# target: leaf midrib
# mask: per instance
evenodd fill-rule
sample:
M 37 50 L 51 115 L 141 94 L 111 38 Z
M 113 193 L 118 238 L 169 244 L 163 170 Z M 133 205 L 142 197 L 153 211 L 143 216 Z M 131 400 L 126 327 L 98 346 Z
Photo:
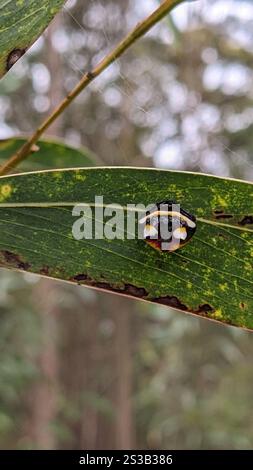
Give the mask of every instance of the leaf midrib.
M 104 208 L 108 207 L 108 204 L 103 204 L 85 203 L 78 201 L 74 201 L 72 202 L 40 202 L 28 203 L 24 202 L 20 203 L 0 203 L 0 208 L 45 208 L 69 207 L 73 207 L 79 205 L 86 207 L 99 208 Z M 223 227 L 228 228 L 235 229 L 240 231 L 253 233 L 253 228 L 246 227 L 238 225 L 232 225 L 227 223 L 223 223 L 219 221 L 215 221 L 207 219 L 200 217 L 196 217 L 197 221 L 201 222 L 218 227 Z M 122 209 L 126 212 L 144 213 L 144 211 L 137 208 L 129 208 L 122 205 Z M 112 209 L 119 209 L 118 205 L 109 204 Z M 233 214 L 236 215 L 242 215 L 240 214 Z

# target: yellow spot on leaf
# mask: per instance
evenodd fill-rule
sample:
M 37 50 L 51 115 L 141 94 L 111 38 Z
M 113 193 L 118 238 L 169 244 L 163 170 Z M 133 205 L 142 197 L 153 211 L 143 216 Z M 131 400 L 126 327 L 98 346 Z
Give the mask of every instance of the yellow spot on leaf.
M 9 197 L 12 191 L 12 187 L 10 185 L 6 184 L 0 187 L 0 201 L 2 202 Z
M 76 173 L 75 177 L 77 181 L 85 181 L 86 177 L 85 175 L 79 172 L 76 172 Z
M 217 194 L 216 194 L 214 198 L 214 201 L 215 205 L 216 205 L 222 208 L 226 208 L 228 205 L 226 199 L 224 199 L 221 195 Z
M 216 319 L 222 319 L 223 317 L 222 310 L 220 309 L 218 309 L 214 312 L 213 317 Z
M 220 290 L 225 291 L 228 289 L 228 284 L 226 283 L 222 284 L 219 284 L 219 286 Z
M 62 172 L 54 172 L 53 175 L 54 178 L 59 180 L 62 179 L 63 175 L 62 176 Z

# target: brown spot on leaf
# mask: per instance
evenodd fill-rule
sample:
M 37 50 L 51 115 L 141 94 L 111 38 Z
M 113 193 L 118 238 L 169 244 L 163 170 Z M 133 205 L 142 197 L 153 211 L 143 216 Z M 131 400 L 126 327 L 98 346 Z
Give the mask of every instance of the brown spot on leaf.
M 145 289 L 143 288 L 137 287 L 133 285 L 129 284 L 125 284 L 124 289 L 125 292 L 129 295 L 131 295 L 135 297 L 141 298 L 145 298 L 147 295 L 147 293 Z
M 87 285 L 99 288 L 99 289 L 103 289 L 122 294 L 128 295 L 139 298 L 146 298 L 148 294 L 144 288 L 138 287 L 131 284 L 124 284 L 121 286 L 113 285 L 107 282 L 102 282 L 96 281 L 85 274 L 78 274 L 69 280 L 78 282 L 80 284 L 84 283 Z
M 217 213 L 217 211 L 214 212 L 216 212 L 215 215 L 216 220 L 223 219 L 229 219 L 233 218 L 233 215 L 230 214 L 226 214 L 222 212 L 223 213 Z
M 43 266 L 40 270 L 40 274 L 44 275 L 48 275 L 49 273 L 49 267 L 47 266 Z
M 218 233 L 218 237 L 221 238 L 225 239 L 226 241 L 229 237 L 223 233 Z
M 170 307 L 186 311 L 188 310 L 188 307 L 181 302 L 177 297 L 173 296 L 166 296 L 157 298 L 150 299 L 153 301 L 157 303 L 158 303 L 169 306 Z
M 15 48 L 8 56 L 6 64 L 6 70 L 9 71 L 16 62 L 23 56 L 26 51 L 26 49 Z
M 4 259 L 4 262 L 8 265 L 10 265 L 22 270 L 28 270 L 30 266 L 30 264 L 26 262 L 23 261 L 18 254 L 13 253 L 7 250 L 3 251 L 1 251 L 1 253 Z
M 204 304 L 200 305 L 197 309 L 192 309 L 188 307 L 180 301 L 177 297 L 173 296 L 166 296 L 164 297 L 156 298 L 152 299 L 152 301 L 158 303 L 169 306 L 169 307 L 174 308 L 196 314 L 203 315 L 207 314 L 208 313 L 214 312 L 214 308 L 208 304 Z
M 242 302 L 240 302 L 239 306 L 241 309 L 245 309 L 245 304 Z
M 253 224 L 253 215 L 247 215 L 245 216 L 244 216 L 242 220 L 237 223 L 242 226 L 247 225 Z
M 208 304 L 202 304 L 204 305 L 200 305 L 198 309 L 195 313 L 200 313 L 198 314 L 205 313 L 209 313 L 214 312 L 215 309 L 211 306 Z
M 88 280 L 88 276 L 85 274 L 79 274 L 75 276 L 71 279 L 71 280 L 79 282 Z
M 220 209 L 216 209 L 218 210 L 214 210 L 214 214 L 222 214 L 224 211 Z
M 147 300 L 174 308 L 191 313 L 202 315 L 207 315 L 205 314 L 213 312 L 216 310 L 208 304 L 204 304 L 200 305 L 197 309 L 192 309 L 188 307 L 184 304 L 175 296 L 165 296 L 161 297 L 151 298 L 145 288 L 135 286 L 131 284 L 122 284 L 122 286 L 113 285 L 107 282 L 100 282 L 91 278 L 86 274 L 82 273 L 77 275 L 70 279 L 70 281 L 78 282 L 80 284 L 85 283 L 86 285 L 109 291 Z

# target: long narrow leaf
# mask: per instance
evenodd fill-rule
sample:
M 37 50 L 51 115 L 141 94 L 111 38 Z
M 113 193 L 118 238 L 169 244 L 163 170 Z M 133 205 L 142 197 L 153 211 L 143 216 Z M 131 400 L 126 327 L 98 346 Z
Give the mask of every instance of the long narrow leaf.
M 0 77 L 4 75 L 19 59 L 40 35 L 48 25 L 55 15 L 62 7 L 66 0 L 0 0 Z
M 167 305 L 183 311 L 196 314 L 227 323 L 253 329 L 253 184 L 244 182 L 191 173 L 125 168 L 93 168 L 87 169 L 40 172 L 0 178 L 0 258 L 2 266 L 23 270 L 120 293 Z M 77 218 L 72 216 L 72 206 L 76 203 L 94 204 L 96 196 L 103 196 L 103 204 L 120 204 L 126 208 L 128 204 L 150 204 L 166 199 L 174 199 L 186 209 L 197 216 L 197 230 L 190 243 L 174 253 L 160 252 L 153 249 L 142 240 L 126 238 L 126 226 L 124 239 L 109 240 L 105 239 L 75 240 L 72 234 L 72 224 Z

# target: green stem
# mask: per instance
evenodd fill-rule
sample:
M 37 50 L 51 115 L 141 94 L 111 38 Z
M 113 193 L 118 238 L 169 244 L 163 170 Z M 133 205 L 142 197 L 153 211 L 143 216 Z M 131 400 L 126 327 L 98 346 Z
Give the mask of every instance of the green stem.
M 94 68 L 94 69 L 86 73 L 77 85 L 45 120 L 23 146 L 0 167 L 0 176 L 8 174 L 15 167 L 29 156 L 35 149 L 35 145 L 41 136 L 79 94 L 97 77 L 114 62 L 134 43 L 147 32 L 167 14 L 178 4 L 185 0 L 165 0 L 153 13 L 141 22 L 116 46 L 114 50 L 104 57 Z

